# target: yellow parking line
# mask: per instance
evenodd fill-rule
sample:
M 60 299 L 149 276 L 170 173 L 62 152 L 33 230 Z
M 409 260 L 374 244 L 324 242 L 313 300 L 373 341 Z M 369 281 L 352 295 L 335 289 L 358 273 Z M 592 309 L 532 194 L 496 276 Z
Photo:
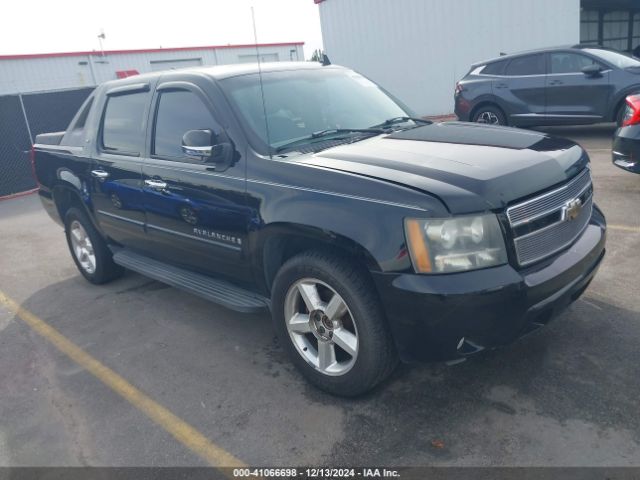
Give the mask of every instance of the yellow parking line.
M 624 231 L 632 232 L 636 233 L 640 233 L 640 227 L 636 227 L 627 225 L 608 224 L 607 227 L 608 229 Z
M 51 326 L 34 314 L 23 308 L 0 290 L 0 304 L 7 308 L 37 333 L 111 389 L 143 413 L 169 433 L 183 445 L 213 466 L 236 467 L 241 467 L 245 466 L 241 461 L 228 452 L 213 443 L 193 427 L 159 404 L 127 381 L 115 372 L 87 353 Z

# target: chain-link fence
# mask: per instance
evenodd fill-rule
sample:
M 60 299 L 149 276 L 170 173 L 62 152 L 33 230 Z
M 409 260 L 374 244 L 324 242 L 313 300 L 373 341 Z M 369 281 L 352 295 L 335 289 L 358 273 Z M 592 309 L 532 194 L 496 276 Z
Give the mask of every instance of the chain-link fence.
M 69 90 L 0 96 L 0 198 L 32 190 L 37 186 L 34 178 L 29 156 L 30 149 L 36 135 L 42 133 L 60 131 L 66 128 L 76 112 L 93 88 L 84 88 Z

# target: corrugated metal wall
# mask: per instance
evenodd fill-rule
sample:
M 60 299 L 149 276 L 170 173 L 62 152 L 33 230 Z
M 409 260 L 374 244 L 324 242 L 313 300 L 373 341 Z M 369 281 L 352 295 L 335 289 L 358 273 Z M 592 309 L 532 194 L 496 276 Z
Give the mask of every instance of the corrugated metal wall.
M 581 21 L 580 42 L 586 44 L 601 45 L 606 47 L 628 52 L 632 52 L 640 43 L 640 12 L 631 9 L 623 10 L 613 10 L 609 11 L 602 9 L 600 10 L 583 7 L 581 14 Z
M 453 112 L 453 93 L 455 82 L 465 74 L 472 63 L 496 56 L 501 52 L 511 52 L 549 46 L 579 43 L 580 23 L 580 0 L 326 0 L 319 5 L 325 51 L 333 63 L 353 68 L 379 83 L 414 109 L 418 114 L 429 115 L 447 114 Z
M 143 73 L 154 71 L 152 61 L 200 60 L 202 65 L 213 65 L 239 63 L 256 56 L 256 47 L 224 47 L 220 48 L 184 50 L 168 50 L 157 52 L 107 54 L 103 58 L 98 51 L 93 55 L 81 55 L 14 59 L 0 59 L 0 95 L 65 89 L 92 86 L 116 78 L 115 71 L 134 70 Z M 304 60 L 303 48 L 301 44 L 260 46 L 259 51 L 265 61 L 277 58 L 277 61 Z

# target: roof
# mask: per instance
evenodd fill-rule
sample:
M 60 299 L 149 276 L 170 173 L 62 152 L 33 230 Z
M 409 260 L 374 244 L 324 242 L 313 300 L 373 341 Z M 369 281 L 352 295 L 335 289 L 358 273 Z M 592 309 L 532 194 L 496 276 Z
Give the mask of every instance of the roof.
M 273 47 L 294 46 L 299 46 L 304 45 L 304 42 L 285 42 L 283 43 L 242 44 L 230 45 L 232 44 L 222 45 L 185 47 L 142 49 L 121 50 L 89 51 L 83 51 L 52 53 L 24 54 L 12 55 L 0 55 L 0 60 L 11 60 L 24 59 L 45 58 L 68 57 L 78 56 L 99 55 L 103 54 L 108 55 L 135 54 L 144 53 L 156 53 L 186 51 L 211 50 L 222 49 L 247 48 Z
M 120 79 L 112 80 L 103 83 L 109 87 L 116 87 L 120 85 L 134 84 L 143 81 L 149 81 L 162 75 L 185 74 L 193 74 L 205 76 L 218 80 L 237 76 L 281 71 L 312 70 L 341 69 L 342 67 L 334 65 L 324 66 L 317 62 L 268 62 L 259 64 L 255 63 L 234 64 L 186 68 L 175 70 L 152 72 Z
M 566 45 L 550 47 L 521 51 L 502 55 L 484 60 L 485 61 L 476 62 L 471 66 L 474 67 L 497 61 L 509 59 L 523 55 L 528 54 L 544 53 L 553 51 L 564 50 L 571 50 L 587 48 L 610 50 L 608 48 L 596 45 L 577 44 L 579 45 Z
M 268 62 L 259 64 L 255 63 L 234 64 L 205 67 L 198 67 L 186 70 L 190 71 L 199 72 L 209 76 L 215 79 L 222 79 L 241 75 L 254 74 L 261 72 L 266 73 L 277 71 L 310 70 L 313 69 L 326 69 L 332 66 L 324 66 L 320 63 L 316 62 Z

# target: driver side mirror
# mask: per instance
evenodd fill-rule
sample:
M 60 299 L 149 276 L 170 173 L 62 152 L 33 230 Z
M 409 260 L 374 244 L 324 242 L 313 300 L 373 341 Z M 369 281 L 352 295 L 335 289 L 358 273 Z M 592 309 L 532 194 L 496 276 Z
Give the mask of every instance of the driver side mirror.
M 592 64 L 584 67 L 580 70 L 587 76 L 591 76 L 592 77 L 599 76 L 602 70 L 602 67 L 596 64 Z
M 185 133 L 182 138 L 182 151 L 187 156 L 205 162 L 215 163 L 214 171 L 223 171 L 235 164 L 238 155 L 232 142 L 223 130 L 218 136 L 209 129 L 201 130 L 190 130 Z
M 213 140 L 214 135 L 212 131 L 208 129 L 203 130 L 190 130 L 185 133 L 182 138 L 182 150 L 184 154 L 190 157 L 205 161 L 211 158 L 214 149 Z

